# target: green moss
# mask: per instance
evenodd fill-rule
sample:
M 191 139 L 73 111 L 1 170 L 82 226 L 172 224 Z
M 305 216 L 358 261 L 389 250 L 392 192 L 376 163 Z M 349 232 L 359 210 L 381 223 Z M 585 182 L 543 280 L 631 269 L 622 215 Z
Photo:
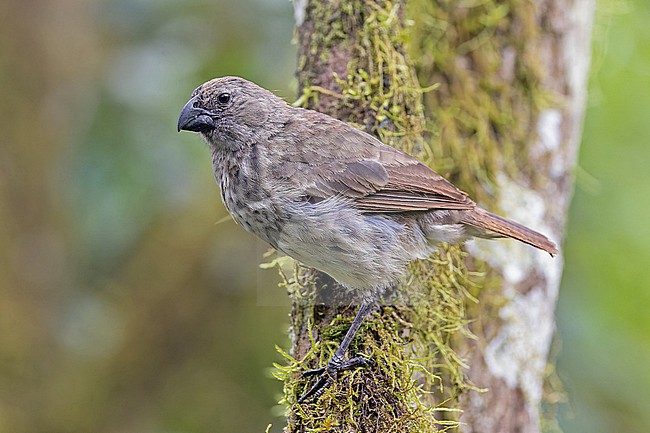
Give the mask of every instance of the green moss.
M 338 315 L 330 322 L 316 330 L 308 314 L 306 327 L 310 340 L 310 350 L 299 360 L 278 348 L 287 363 L 276 365 L 275 376 L 284 382 L 284 397 L 282 402 L 291 414 L 289 431 L 330 431 L 332 420 L 338 420 L 341 431 L 360 431 L 376 425 L 378 431 L 407 432 L 433 432 L 458 425 L 458 400 L 461 394 L 469 389 L 478 390 L 466 378 L 464 370 L 467 366 L 462 358 L 451 347 L 457 338 L 474 338 L 467 328 L 466 302 L 477 302 L 470 291 L 478 288 L 468 279 L 481 277 L 466 270 L 464 263 L 467 256 L 457 247 L 446 247 L 428 259 L 412 263 L 406 280 L 390 306 L 384 306 L 380 314 L 365 323 L 351 347 L 351 354 L 361 354 L 375 360 L 372 367 L 344 373 L 339 381 L 318 400 L 307 404 L 296 405 L 297 398 L 310 386 L 301 376 L 302 372 L 316 365 L 323 365 L 330 359 L 351 323 L 351 318 Z M 309 296 L 315 297 L 313 284 L 299 265 L 295 264 L 293 276 L 282 282 L 300 304 Z M 294 321 L 294 329 L 299 329 L 302 325 Z M 294 319 L 302 319 L 303 315 L 294 315 Z
M 335 99 L 334 112 L 345 120 L 375 134 L 384 141 L 412 151 L 415 138 L 423 132 L 424 122 L 421 99 L 422 90 L 417 83 L 414 71 L 403 53 L 405 34 L 400 25 L 401 2 L 375 2 L 355 0 L 344 2 L 310 2 L 309 11 L 314 27 L 310 42 L 310 50 L 302 53 L 299 63 L 302 94 L 295 105 L 318 108 L 320 98 L 324 96 Z M 315 83 L 320 77 L 313 71 L 322 69 L 327 62 L 326 57 L 334 50 L 350 52 L 342 73 L 337 74 L 334 66 L 332 76 L 336 89 L 326 89 Z M 330 7 L 337 7 L 336 19 L 332 16 Z M 398 140 L 404 135 L 410 135 L 411 140 Z
M 519 0 L 485 1 L 462 5 L 453 0 L 439 0 L 432 2 L 410 0 L 408 15 L 415 17 L 411 31 L 413 43 L 409 45 L 409 52 L 415 60 L 420 80 L 443 83 L 439 90 L 427 94 L 425 100 L 426 110 L 439 131 L 433 144 L 436 166 L 477 200 L 495 211 L 494 188 L 496 173 L 505 173 L 511 178 L 533 183 L 545 181 L 526 162 L 536 131 L 536 120 L 541 110 L 557 103 L 557 97 L 542 89 L 543 59 L 538 55 L 541 27 L 535 20 L 539 14 L 536 3 Z

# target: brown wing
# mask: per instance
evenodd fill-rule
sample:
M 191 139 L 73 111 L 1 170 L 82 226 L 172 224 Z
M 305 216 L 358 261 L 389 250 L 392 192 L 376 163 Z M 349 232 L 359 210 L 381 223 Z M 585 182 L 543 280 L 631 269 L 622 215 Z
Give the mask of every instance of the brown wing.
M 366 195 L 355 200 L 358 208 L 366 212 L 393 212 L 414 211 L 436 209 L 472 209 L 476 206 L 467 196 L 467 195 L 441 176 L 415 158 L 400 152 L 395 155 L 390 155 L 397 150 L 390 148 L 381 153 L 384 158 L 389 155 L 390 159 L 382 164 L 388 176 L 387 182 Z
M 384 144 L 363 133 L 365 144 L 370 138 L 372 147 L 365 147 L 363 152 L 350 152 L 349 154 L 362 153 L 364 157 L 360 159 L 344 159 L 340 157 L 333 161 L 326 158 L 320 160 L 321 164 L 311 165 L 309 178 L 311 182 L 305 193 L 318 198 L 326 198 L 339 195 L 351 198 L 359 209 L 365 212 L 394 212 L 417 211 L 436 209 L 473 209 L 476 205 L 467 195 L 431 169 L 413 157 Z
M 278 175 L 316 199 L 324 199 L 335 196 L 343 196 L 352 199 L 358 208 L 365 212 L 399 212 L 435 209 L 474 209 L 476 205 L 467 195 L 414 157 L 386 145 L 374 137 L 321 113 L 296 108 L 295 117 L 287 123 L 278 135 L 277 140 L 296 143 L 291 146 L 269 146 L 267 152 L 278 152 L 273 160 L 283 162 L 275 167 Z

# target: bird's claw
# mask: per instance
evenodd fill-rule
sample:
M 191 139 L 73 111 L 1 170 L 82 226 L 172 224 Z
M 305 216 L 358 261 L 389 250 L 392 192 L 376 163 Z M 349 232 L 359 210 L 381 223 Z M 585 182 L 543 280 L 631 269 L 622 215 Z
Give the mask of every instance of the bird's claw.
M 313 369 L 304 371 L 302 374 L 303 377 L 307 377 L 324 373 L 326 371 L 326 367 L 321 367 L 319 368 Z
M 298 399 L 297 403 L 302 403 L 311 398 L 319 398 L 334 382 L 338 378 L 338 374 L 342 371 L 348 370 L 355 367 L 373 365 L 373 360 L 362 356 L 358 356 L 343 362 L 340 358 L 334 357 L 328 362 L 327 366 L 303 372 L 303 376 L 308 376 L 321 375 L 314 385 Z

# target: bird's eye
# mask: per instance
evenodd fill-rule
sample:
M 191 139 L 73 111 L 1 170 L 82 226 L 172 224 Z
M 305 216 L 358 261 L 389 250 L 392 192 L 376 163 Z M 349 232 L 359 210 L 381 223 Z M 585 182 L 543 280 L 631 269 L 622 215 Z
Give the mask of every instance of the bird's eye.
M 229 102 L 231 98 L 231 95 L 228 93 L 222 93 L 217 96 L 218 103 L 225 104 Z

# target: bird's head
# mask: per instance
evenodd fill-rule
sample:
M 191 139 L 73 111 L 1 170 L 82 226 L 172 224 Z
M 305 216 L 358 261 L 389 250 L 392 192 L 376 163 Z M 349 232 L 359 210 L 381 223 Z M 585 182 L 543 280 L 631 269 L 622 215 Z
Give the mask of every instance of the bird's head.
M 249 81 L 238 77 L 220 77 L 204 83 L 195 90 L 181 111 L 178 120 L 178 131 L 184 130 L 201 133 L 208 143 L 218 146 L 238 147 L 250 142 L 265 132 L 270 124 L 276 123 L 277 118 L 281 116 L 288 106 L 281 98 Z

